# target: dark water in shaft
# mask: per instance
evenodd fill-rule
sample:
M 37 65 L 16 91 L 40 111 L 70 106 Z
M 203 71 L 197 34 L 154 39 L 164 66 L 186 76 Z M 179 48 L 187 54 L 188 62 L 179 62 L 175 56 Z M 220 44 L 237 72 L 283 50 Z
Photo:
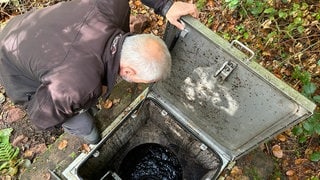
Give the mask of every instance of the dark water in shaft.
M 143 144 L 136 147 L 131 150 L 122 161 L 119 171 L 121 178 L 127 180 L 182 180 L 182 168 L 177 157 L 168 149 L 158 144 L 152 143 L 147 144 Z

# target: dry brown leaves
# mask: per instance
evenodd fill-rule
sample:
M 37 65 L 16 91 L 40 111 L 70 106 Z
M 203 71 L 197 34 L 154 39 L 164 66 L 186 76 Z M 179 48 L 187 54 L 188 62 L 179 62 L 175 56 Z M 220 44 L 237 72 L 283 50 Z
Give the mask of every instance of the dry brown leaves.
M 13 140 L 12 144 L 13 146 L 17 146 L 21 144 L 21 143 L 25 143 L 29 140 L 28 137 L 27 137 L 24 135 L 20 135 L 18 136 Z
M 277 135 L 276 139 L 282 142 L 286 141 L 287 139 L 288 138 L 284 135 L 282 134 L 278 134 L 280 135 Z
M 43 143 L 42 144 L 38 144 L 31 148 L 25 151 L 23 155 L 24 157 L 30 159 L 31 157 L 32 159 L 34 155 L 43 153 L 47 150 L 47 146 Z
M 59 142 L 58 147 L 59 150 L 63 150 L 67 147 L 68 143 L 68 141 L 67 140 L 63 140 Z
M 219 0 L 212 2 L 208 0 L 206 6 L 200 14 L 200 21 L 205 24 L 215 32 L 231 41 L 236 38 L 240 33 L 234 28 L 240 25 L 244 25 L 244 29 L 250 34 L 247 40 L 241 36 L 239 40 L 245 44 L 251 49 L 258 53 L 257 60 L 261 65 L 272 72 L 275 76 L 289 84 L 295 89 L 301 91 L 301 83 L 291 77 L 295 66 L 299 66 L 310 73 L 312 77 L 312 82 L 316 83 L 320 88 L 320 50 L 319 36 L 320 34 L 320 25 L 318 20 L 314 20 L 310 14 L 319 12 L 320 8 L 319 1 L 308 1 L 310 5 L 304 12 L 305 22 L 304 27 L 305 29 L 303 33 L 299 34 L 295 30 L 290 38 L 287 34 L 282 31 L 278 34 L 267 39 L 268 34 L 278 28 L 282 28 L 288 25 L 289 20 L 278 22 L 278 27 L 274 20 L 262 16 L 257 20 L 251 17 L 239 17 L 239 11 L 231 11 L 221 5 L 222 1 Z M 298 140 L 288 131 L 277 136 L 271 143 L 268 148 L 268 154 L 279 162 L 279 166 L 282 176 L 287 176 L 287 179 L 307 179 L 313 176 L 320 177 L 320 162 L 312 162 L 308 159 L 311 153 L 319 150 L 319 140 L 310 141 L 305 144 L 299 144 Z M 231 171 L 230 176 L 235 176 L 239 171 L 237 170 L 245 167 L 238 167 Z M 307 1 L 288 1 L 289 4 L 307 2 Z M 208 17 L 213 17 L 212 24 L 208 23 Z M 281 4 L 282 1 L 272 1 Z M 282 7 L 283 10 L 287 7 Z
M 166 22 L 163 17 L 154 13 L 153 9 L 150 8 L 142 4 L 140 0 L 130 0 L 129 3 L 129 4 L 131 8 L 131 14 L 134 16 L 138 15 L 142 15 L 148 19 L 148 26 L 144 28 L 143 33 L 151 33 L 162 37 L 163 36 Z
M 289 130 L 277 136 L 270 143 L 274 143 L 271 147 L 271 154 L 278 159 L 277 162 L 279 162 L 279 168 L 283 171 L 283 175 L 287 176 L 288 179 L 307 179 L 311 177 L 317 177 L 320 175 L 319 162 L 314 162 L 310 161 L 309 157 L 314 151 L 318 151 L 320 147 L 315 143 L 309 142 L 312 144 L 301 145 L 297 142 L 296 138 Z
M 4 103 L 6 99 L 3 93 L 0 93 L 0 104 L 3 104 Z
M 250 178 L 245 175 L 241 167 L 237 166 L 235 166 L 231 169 L 230 173 L 231 174 L 224 179 L 228 180 L 249 180 Z
M 304 70 L 308 71 L 312 76 L 313 80 L 312 81 L 320 84 L 320 68 L 319 64 L 320 50 L 320 44 L 318 40 L 320 33 L 320 22 L 315 18 L 315 14 L 320 11 L 319 1 L 293 1 L 286 4 L 279 1 L 273 3 L 274 7 L 284 11 L 291 7 L 293 3 L 300 4 L 306 2 L 310 5 L 303 12 L 303 25 L 304 31 L 299 34 L 297 30 L 293 30 L 290 34 L 286 28 L 293 20 L 297 15 L 290 16 L 291 19 L 283 20 L 276 16 L 272 20 L 267 14 L 262 14 L 260 18 L 255 18 L 251 16 L 245 16 L 240 14 L 240 11 L 232 11 L 222 6 L 222 1 L 215 1 L 213 4 L 210 0 L 206 0 L 207 4 L 200 14 L 200 21 L 205 24 L 215 32 L 229 40 L 237 39 L 244 43 L 251 49 L 257 53 L 257 61 L 273 73 L 277 77 L 284 80 L 293 86 L 298 90 L 300 90 L 295 80 L 291 78 L 292 72 L 295 66 L 299 66 Z M 243 25 L 242 30 L 248 32 L 248 37 L 244 39 L 243 33 L 236 29 Z M 269 35 L 272 31 L 274 35 Z M 211 17 L 210 24 L 208 21 Z
M 282 158 L 283 156 L 283 152 L 281 148 L 282 147 L 278 145 L 274 145 L 272 148 L 272 152 L 274 156 L 278 158 Z
M 21 109 L 16 107 L 13 107 L 8 110 L 4 112 L 7 112 L 4 114 L 4 118 L 3 118 L 5 122 L 10 123 L 12 123 L 22 119 L 26 116 L 26 112 L 25 111 Z
M 110 109 L 111 108 L 113 104 L 112 100 L 108 99 L 107 100 L 101 103 L 103 108 L 108 109 Z
M 88 144 L 82 144 L 81 147 L 81 152 L 86 154 L 90 152 L 91 149 Z
M 121 100 L 120 98 L 113 98 L 115 99 L 110 100 L 112 99 L 107 99 L 106 101 L 102 102 L 100 102 L 100 106 L 101 106 L 105 109 L 109 109 L 113 107 L 115 105 L 119 104 Z

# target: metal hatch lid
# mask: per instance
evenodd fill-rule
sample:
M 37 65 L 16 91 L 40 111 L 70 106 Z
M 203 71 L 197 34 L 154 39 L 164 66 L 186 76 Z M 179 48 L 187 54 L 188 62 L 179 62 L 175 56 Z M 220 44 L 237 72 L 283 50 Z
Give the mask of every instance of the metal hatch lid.
M 164 39 L 171 50 L 172 62 L 172 70 L 171 75 L 168 79 L 157 83 L 152 87 L 151 92 L 163 100 L 165 105 L 177 110 L 186 118 L 181 120 L 185 124 L 192 124 L 192 131 L 200 133 L 214 143 L 225 153 L 232 159 L 236 159 L 252 149 L 260 143 L 268 139 L 312 115 L 316 105 L 276 77 L 254 61 L 247 62 L 247 56 L 228 42 L 207 28 L 197 20 L 189 16 L 181 18 L 186 26 L 186 31 L 179 33 L 180 31 L 168 24 Z M 232 66 L 236 66 L 228 76 L 221 79 L 217 74 L 224 72 L 226 65 L 230 65 L 230 62 Z

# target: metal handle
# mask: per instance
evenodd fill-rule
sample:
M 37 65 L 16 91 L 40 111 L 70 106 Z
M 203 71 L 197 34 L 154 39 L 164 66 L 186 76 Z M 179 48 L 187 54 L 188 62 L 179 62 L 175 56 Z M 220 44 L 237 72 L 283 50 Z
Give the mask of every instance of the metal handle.
M 253 58 L 255 55 L 255 53 L 249 48 L 242 43 L 237 40 L 233 40 L 231 43 L 231 49 L 233 47 L 235 43 L 237 44 L 246 50 L 250 53 L 251 53 L 251 56 L 247 59 L 244 61 L 249 62 L 252 58 L 253 60 Z

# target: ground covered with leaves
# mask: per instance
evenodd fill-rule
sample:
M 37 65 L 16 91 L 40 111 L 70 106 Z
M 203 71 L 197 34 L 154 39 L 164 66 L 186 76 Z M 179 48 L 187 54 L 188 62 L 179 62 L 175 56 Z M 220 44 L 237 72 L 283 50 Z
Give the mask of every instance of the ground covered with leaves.
M 271 72 L 278 78 L 282 80 L 317 104 L 320 104 L 320 43 L 319 39 L 320 35 L 320 2 L 316 0 L 303 1 L 287 0 L 268 1 L 236 0 L 215 1 L 211 0 L 198 0 L 197 5 L 201 12 L 199 18 L 206 26 L 226 39 L 230 41 L 235 39 L 241 41 L 256 53 L 255 60 Z M 271 156 L 274 160 L 275 164 L 273 174 L 268 177 L 274 179 L 280 178 L 299 179 L 319 179 L 320 175 L 320 121 L 319 106 L 312 117 L 291 129 L 277 136 L 260 148 L 264 151 L 266 156 Z M 235 166 L 235 170 L 231 172 L 230 176 L 238 176 L 240 172 L 253 178 L 258 177 L 252 172 L 252 168 L 248 170 L 244 167 Z
M 275 75 L 318 105 L 320 102 L 320 10 L 320 0 L 264 0 L 260 1 L 248 0 L 193 0 L 199 10 L 199 20 L 210 29 L 229 41 L 236 39 L 242 42 L 256 53 L 255 60 Z M 267 176 L 261 176 L 254 167 L 249 165 L 250 154 L 237 162 L 234 166 L 229 168 L 223 175 L 226 179 L 307 179 L 318 180 L 320 176 L 320 114 L 319 105 L 317 108 L 315 114 L 307 120 L 275 137 L 258 148 L 262 156 L 272 160 L 272 170 Z M 0 93 L 0 129 L 11 128 L 10 143 L 13 147 L 19 147 L 19 155 L 12 159 L 8 158 L 10 162 L 2 171 L 2 177 L 14 179 L 19 173 L 15 167 L 19 166 L 21 171 L 23 166 L 27 166 L 52 143 L 62 133 L 62 129 L 56 129 L 52 131 L 38 131 L 31 126 L 27 115 L 21 108 L 14 106 L 6 95 L 5 91 L 1 86 Z M 134 28 L 136 32 L 152 33 L 159 36 L 163 35 L 166 22 L 164 18 L 154 14 L 151 9 L 147 8 L 138 0 L 131 0 L 132 15 L 139 21 Z M 62 0 L 35 0 L 31 1 L 17 0 L 0 0 L 0 8 L 1 27 L 11 18 L 30 10 L 52 5 Z M 1 142 L 3 142 L 1 132 L 0 133 Z M 21 159 L 25 160 L 22 164 Z

